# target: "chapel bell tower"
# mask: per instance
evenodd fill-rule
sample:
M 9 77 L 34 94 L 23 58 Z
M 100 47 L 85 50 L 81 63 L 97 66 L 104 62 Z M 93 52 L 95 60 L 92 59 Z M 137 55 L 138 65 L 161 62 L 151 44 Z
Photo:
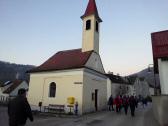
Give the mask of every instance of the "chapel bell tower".
M 100 17 L 99 16 L 97 9 L 95 0 L 89 0 L 89 2 L 86 10 L 83 16 L 81 16 L 81 18 L 83 21 L 83 27 L 82 44 L 82 52 L 90 51 L 93 50 L 98 53 L 99 53 L 99 38 L 100 24 L 102 21 Z

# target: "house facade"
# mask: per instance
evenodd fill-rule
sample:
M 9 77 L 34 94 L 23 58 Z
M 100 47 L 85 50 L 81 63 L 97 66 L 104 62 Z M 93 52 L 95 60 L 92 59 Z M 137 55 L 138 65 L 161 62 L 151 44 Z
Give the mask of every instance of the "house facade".
M 28 90 L 28 83 L 26 81 L 20 80 L 15 80 L 10 83 L 12 84 L 8 84 L 10 85 L 4 89 L 6 90 L 3 90 L 3 94 L 4 94 L 9 97 L 16 97 L 18 95 L 18 91 L 20 88 L 24 88 L 24 89 Z
M 107 83 L 107 101 L 108 99 L 112 94 L 113 98 L 114 98 L 118 96 L 119 95 L 126 95 L 130 96 L 134 94 L 134 90 L 133 86 L 129 81 L 128 79 L 127 81 L 127 78 L 119 76 L 120 75 L 114 75 L 110 73 L 106 74 L 107 78 L 108 76 Z
M 155 74 L 159 74 L 160 81 L 161 93 L 160 92 L 158 97 L 158 94 L 155 90 L 155 96 L 152 97 L 153 105 L 153 109 L 155 117 L 158 120 L 159 124 L 163 126 L 168 125 L 167 115 L 168 111 L 168 83 L 168 77 L 167 79 L 168 71 L 168 30 L 164 30 L 166 31 L 162 31 L 156 32 L 151 34 L 152 43 L 153 57 L 154 70 Z
M 9 98 L 13 98 L 17 96 L 18 92 L 18 91 L 20 88 L 24 88 L 24 89 L 28 90 L 28 83 L 26 81 L 15 79 L 17 80 L 11 81 L 9 81 L 4 84 L 0 87 L 0 102 L 8 102 Z
M 47 106 L 50 104 L 58 104 L 66 106 L 66 110 L 68 113 L 69 109 L 67 106 L 69 104 L 67 98 L 73 97 L 78 104 L 78 108 L 79 114 L 83 114 L 89 112 L 98 111 L 106 108 L 107 86 L 106 81 L 107 77 L 104 75 L 105 73 L 99 53 L 99 26 L 102 21 L 98 13 L 96 5 L 95 0 L 89 0 L 87 8 L 84 14 L 81 18 L 83 22 L 82 48 L 80 49 L 67 50 L 58 52 L 41 65 L 29 71 L 30 75 L 30 79 L 28 97 L 29 103 L 33 106 L 38 106 L 39 102 L 42 102 L 42 106 Z
M 154 67 L 155 74 L 158 74 L 159 73 L 160 82 L 161 90 L 161 94 L 166 95 L 168 94 L 168 84 L 167 86 L 168 78 L 167 79 L 168 71 L 168 30 L 164 31 L 162 31 L 153 33 L 151 34 L 152 42 L 153 55 Z

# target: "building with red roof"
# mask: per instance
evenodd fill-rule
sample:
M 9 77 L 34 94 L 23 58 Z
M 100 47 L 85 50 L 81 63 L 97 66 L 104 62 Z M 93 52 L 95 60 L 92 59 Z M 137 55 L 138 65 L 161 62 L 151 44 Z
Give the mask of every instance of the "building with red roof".
M 159 73 L 160 82 L 161 88 L 161 93 L 164 94 L 168 94 L 168 83 L 167 85 L 168 79 L 167 77 L 168 73 L 168 30 L 164 30 L 166 31 L 155 32 L 151 34 L 152 42 L 153 57 L 154 65 L 154 71 L 155 73 Z M 155 87 L 156 89 L 156 86 Z
M 6 83 L 1 87 L 0 88 L 2 93 L 1 96 L 10 97 L 16 97 L 18 95 L 18 91 L 20 88 L 24 88 L 24 89 L 28 90 L 28 83 L 25 81 L 16 79 L 13 81 L 9 81 Z
M 99 53 L 99 38 L 100 24 L 102 20 L 99 15 L 98 12 L 95 0 L 89 0 L 88 5 L 84 14 L 81 18 L 83 22 L 82 43 L 82 48 L 78 49 L 66 50 L 58 52 L 52 56 L 45 62 L 39 66 L 29 71 L 30 75 L 30 79 L 28 97 L 30 104 L 34 106 L 38 106 L 41 101 L 42 106 L 48 106 L 49 104 L 53 104 L 66 105 L 65 109 L 69 112 L 68 107 L 69 103 L 67 99 L 71 98 L 75 99 L 74 102 L 78 102 L 78 110 L 79 114 L 101 110 L 106 108 L 107 86 L 107 77 L 104 75 L 105 73 L 101 59 Z
M 154 77 L 157 72 L 159 75 L 160 80 L 161 94 L 158 95 L 160 96 L 153 96 L 152 99 L 153 105 L 153 109 L 155 117 L 161 126 L 165 126 L 168 125 L 167 115 L 168 111 L 168 76 L 168 30 L 163 31 L 157 32 L 151 34 L 152 42 L 153 57 L 154 65 L 154 73 L 155 71 Z M 157 95 L 156 89 L 156 85 L 154 86 L 155 90 L 155 95 Z

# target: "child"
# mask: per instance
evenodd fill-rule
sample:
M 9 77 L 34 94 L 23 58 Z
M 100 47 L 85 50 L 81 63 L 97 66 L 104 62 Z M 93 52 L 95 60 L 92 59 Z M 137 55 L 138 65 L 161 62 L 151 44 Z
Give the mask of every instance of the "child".
M 76 100 L 75 105 L 75 115 L 78 115 L 78 102 Z

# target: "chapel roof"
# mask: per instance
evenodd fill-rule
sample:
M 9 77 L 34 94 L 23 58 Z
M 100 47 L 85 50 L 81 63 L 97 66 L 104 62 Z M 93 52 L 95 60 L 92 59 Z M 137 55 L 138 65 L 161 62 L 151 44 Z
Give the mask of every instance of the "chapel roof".
M 95 0 L 89 0 L 89 2 L 87 6 L 87 8 L 83 16 L 81 16 L 82 19 L 87 16 L 94 14 L 100 23 L 101 21 L 102 23 L 102 20 L 99 16 L 96 4 Z
M 72 49 L 74 50 L 70 50 L 60 51 L 55 54 L 51 57 L 45 62 L 41 65 L 27 72 L 31 73 L 36 72 L 52 71 L 59 70 L 74 69 L 79 68 L 83 68 L 86 63 L 88 60 L 93 51 L 82 52 L 81 49 Z

